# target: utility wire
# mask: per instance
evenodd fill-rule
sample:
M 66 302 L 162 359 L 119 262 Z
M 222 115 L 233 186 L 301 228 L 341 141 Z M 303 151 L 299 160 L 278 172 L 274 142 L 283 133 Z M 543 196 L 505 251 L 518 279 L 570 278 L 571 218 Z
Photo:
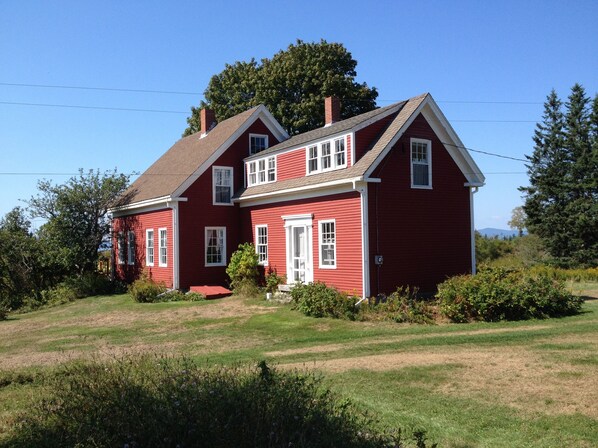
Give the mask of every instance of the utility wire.
M 508 156 L 503 155 L 486 151 L 478 150 L 446 142 L 441 142 L 442 144 L 459 148 L 464 149 L 468 151 L 479 153 L 496 157 L 523 162 L 527 162 L 529 161 L 525 159 Z
M 100 110 L 121 111 L 144 112 L 160 113 L 183 114 L 189 114 L 189 111 L 179 111 L 167 110 L 149 109 L 127 108 L 109 107 L 95 106 L 73 105 L 58 104 L 36 103 L 10 102 L 0 101 L 0 104 L 9 105 L 31 106 L 40 107 L 53 107 L 66 108 L 85 109 Z

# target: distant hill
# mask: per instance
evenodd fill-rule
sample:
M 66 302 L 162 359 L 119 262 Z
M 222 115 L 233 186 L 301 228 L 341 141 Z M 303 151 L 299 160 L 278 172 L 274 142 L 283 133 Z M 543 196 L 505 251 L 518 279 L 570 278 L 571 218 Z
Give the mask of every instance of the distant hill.
M 476 229 L 482 236 L 490 238 L 498 237 L 499 238 L 508 238 L 518 236 L 518 230 L 511 230 L 492 228 L 485 228 L 483 229 Z

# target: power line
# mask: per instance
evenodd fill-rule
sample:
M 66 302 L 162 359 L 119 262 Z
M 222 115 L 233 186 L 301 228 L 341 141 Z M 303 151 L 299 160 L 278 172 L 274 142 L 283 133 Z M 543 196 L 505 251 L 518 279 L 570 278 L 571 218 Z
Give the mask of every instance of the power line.
M 109 107 L 95 106 L 73 105 L 58 104 L 36 103 L 10 102 L 0 101 L 0 104 L 9 105 L 29 106 L 42 107 L 50 107 L 67 108 L 84 109 L 99 110 L 120 111 L 143 112 L 160 113 L 183 114 L 189 114 L 189 111 L 180 111 L 166 110 L 150 109 L 128 108 Z
M 528 162 L 528 160 L 504 155 L 490 152 L 486 151 L 478 150 L 450 143 L 444 142 L 440 142 L 446 145 L 451 146 L 467 150 L 468 151 L 474 152 L 505 159 L 513 160 L 523 162 Z
M 0 82 L 0 85 L 7 86 L 29 87 L 42 88 L 68 89 L 77 90 L 113 91 L 118 92 L 150 93 L 161 94 L 186 95 L 204 95 L 199 92 L 167 91 L 163 90 L 136 89 L 120 88 L 95 87 L 85 86 L 52 85 L 40 84 L 34 84 L 12 83 Z

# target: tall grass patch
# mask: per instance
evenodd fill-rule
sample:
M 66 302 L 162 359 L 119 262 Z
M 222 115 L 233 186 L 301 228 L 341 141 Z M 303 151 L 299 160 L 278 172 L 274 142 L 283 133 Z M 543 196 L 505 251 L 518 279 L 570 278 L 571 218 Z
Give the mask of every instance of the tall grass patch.
M 392 435 L 381 433 L 373 420 L 346 400 L 341 400 L 321 383 L 321 379 L 309 373 L 276 371 L 262 362 L 256 368 L 240 367 L 220 367 L 202 368 L 188 359 L 160 359 L 152 357 L 122 359 L 107 363 L 96 362 L 72 364 L 54 378 L 49 399 L 38 402 L 20 421 L 12 436 L 0 446 L 23 447 L 63 447 L 67 446 L 94 447 L 256 447 L 403 447 L 399 433 Z

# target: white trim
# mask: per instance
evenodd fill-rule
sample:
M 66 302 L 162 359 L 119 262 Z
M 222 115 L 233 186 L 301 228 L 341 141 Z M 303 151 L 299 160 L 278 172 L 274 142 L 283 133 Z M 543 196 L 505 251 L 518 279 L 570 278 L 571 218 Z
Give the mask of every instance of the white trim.
M 226 226 L 205 226 L 204 229 L 204 267 L 210 267 L 227 266 L 227 245 Z M 208 255 L 208 237 L 207 232 L 214 230 L 218 231 L 222 230 L 223 232 L 222 238 L 223 242 L 221 254 L 222 256 L 222 261 L 219 263 L 208 263 L 207 259 Z M 218 233 L 217 236 L 218 239 Z
M 222 154 L 254 123 L 255 123 L 259 117 L 266 126 L 279 141 L 283 141 L 289 137 L 286 132 L 269 112 L 264 105 L 260 105 L 256 109 L 234 133 L 221 145 L 210 156 L 198 169 L 183 182 L 171 196 L 178 197 L 184 193 Z
M 356 161 L 355 160 L 355 132 L 352 132 L 350 135 L 349 133 L 351 145 L 350 143 L 351 149 L 351 162 L 350 166 L 351 166 L 355 165 Z
M 152 228 L 148 228 L 145 232 L 145 256 L 145 265 L 149 267 L 153 267 L 155 263 L 155 236 L 154 229 Z M 148 240 L 149 242 L 148 233 L 151 232 L 152 234 L 152 251 L 153 249 L 152 256 L 152 261 L 150 264 L 149 259 L 149 251 Z
M 170 196 L 165 196 L 157 198 L 150 199 L 122 206 L 112 208 L 107 211 L 112 214 L 114 218 L 145 212 L 154 211 L 168 208 L 167 202 L 186 202 L 188 199 L 184 197 L 174 198 Z
M 433 189 L 432 180 L 432 141 L 427 139 L 415 138 L 410 138 L 409 146 L 410 150 L 409 153 L 411 181 L 411 189 Z M 413 143 L 426 144 L 426 155 L 427 163 L 422 165 L 427 165 L 428 169 L 428 184 L 424 185 L 414 184 L 414 174 L 413 170 L 414 166 L 413 155 Z
M 308 176 L 331 171 L 347 168 L 348 164 L 348 153 L 349 149 L 347 146 L 347 136 L 351 135 L 350 133 L 348 134 L 343 134 L 336 137 L 319 140 L 300 149 L 305 149 L 305 175 Z M 313 147 L 317 148 L 316 149 L 317 170 L 309 171 L 309 164 L 310 158 L 309 149 Z M 329 145 L 330 153 L 328 157 L 330 157 L 330 164 L 328 168 L 323 168 L 323 164 L 322 145 L 327 144 Z M 337 164 L 336 155 L 337 155 L 336 148 L 336 142 L 343 141 L 344 164 Z
M 337 260 L 337 233 L 336 219 L 326 219 L 318 221 L 318 247 L 319 269 L 337 269 L 338 265 Z M 323 232 L 322 229 L 323 224 L 328 224 L 330 223 L 334 224 L 334 265 L 326 265 L 322 264 L 322 244 L 323 246 L 322 237 Z
M 158 229 L 158 266 L 161 267 L 168 267 L 168 234 L 166 226 Z M 162 253 L 161 249 L 164 247 L 166 249 L 165 254 L 166 262 L 162 263 Z M 165 246 L 162 246 L 162 239 L 161 234 L 163 230 L 165 233 Z
M 180 277 L 180 271 L 179 252 L 180 248 L 179 235 L 179 211 L 178 202 L 173 202 L 171 206 L 172 210 L 173 245 L 173 289 L 179 289 Z
M 258 264 L 264 266 L 268 266 L 269 248 L 269 243 L 268 224 L 255 224 L 255 248 L 258 255 Z M 259 261 L 259 252 L 258 247 L 262 245 L 259 242 L 259 228 L 266 228 L 266 245 L 265 243 L 266 250 L 266 257 L 264 261 Z
M 130 229 L 127 233 L 127 264 L 130 265 L 135 265 L 136 247 L 136 239 L 135 232 L 131 230 Z M 131 245 L 131 240 L 133 240 L 133 245 Z M 131 248 L 133 248 L 133 253 L 131 253 Z M 130 237 L 132 236 L 133 238 Z
M 212 165 L 212 205 L 221 206 L 230 206 L 234 205 L 232 198 L 233 198 L 234 194 L 234 168 L 226 166 L 220 166 Z M 215 174 L 216 170 L 230 171 L 230 202 L 216 202 L 216 191 Z
M 370 293 L 370 276 L 369 253 L 369 228 L 368 195 L 368 184 L 361 186 L 358 191 L 360 192 L 360 205 L 362 234 L 361 235 L 362 242 L 361 246 L 362 252 L 362 297 L 365 298 L 369 297 Z
M 245 169 L 245 175 L 244 184 L 249 187 L 271 183 L 276 182 L 277 178 L 277 167 L 278 163 L 276 154 L 271 156 L 267 156 L 249 161 L 244 163 Z M 269 179 L 270 160 L 274 160 L 274 179 L 272 180 Z M 260 162 L 264 162 L 264 181 L 261 181 L 259 177 L 261 171 L 259 168 Z M 250 169 L 252 165 L 256 168 L 253 174 L 255 174 L 255 182 L 251 183 L 250 180 Z
M 249 135 L 249 141 L 248 152 L 250 156 L 253 155 L 258 154 L 269 147 L 269 138 L 267 134 L 263 134 L 251 133 Z M 251 139 L 253 138 L 264 138 L 265 142 L 265 146 L 263 150 L 255 153 L 251 153 Z
M 475 234 L 474 211 L 474 193 L 478 192 L 478 187 L 470 187 L 470 215 L 471 237 L 471 264 L 472 262 L 471 271 L 472 275 L 476 275 L 476 257 L 475 238 Z
M 306 232 L 305 277 L 305 283 L 313 282 L 314 278 L 313 259 L 313 214 L 302 214 L 298 215 L 289 215 L 283 216 L 285 231 L 285 254 L 286 264 L 287 284 L 291 285 L 295 283 L 293 279 L 294 270 L 293 255 L 293 229 L 297 227 L 304 227 Z

